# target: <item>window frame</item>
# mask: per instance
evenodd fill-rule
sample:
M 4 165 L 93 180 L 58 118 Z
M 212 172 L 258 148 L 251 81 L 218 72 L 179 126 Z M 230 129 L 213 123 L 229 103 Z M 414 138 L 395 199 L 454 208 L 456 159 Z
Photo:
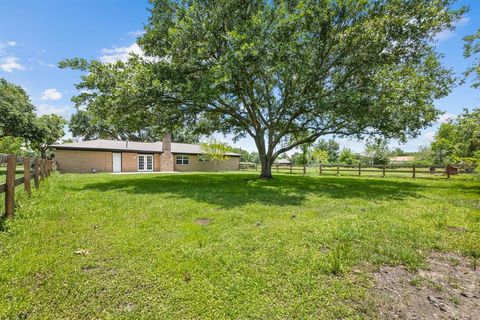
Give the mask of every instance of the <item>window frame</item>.
M 137 154 L 137 172 L 150 172 L 154 171 L 154 158 L 153 154 Z M 151 169 L 148 169 L 148 158 L 151 158 Z M 143 158 L 142 165 L 143 165 L 143 169 L 140 169 L 140 160 L 141 156 Z
M 183 155 L 183 154 L 181 155 L 176 155 L 175 158 L 175 164 L 178 165 L 189 165 L 189 156 L 187 155 Z

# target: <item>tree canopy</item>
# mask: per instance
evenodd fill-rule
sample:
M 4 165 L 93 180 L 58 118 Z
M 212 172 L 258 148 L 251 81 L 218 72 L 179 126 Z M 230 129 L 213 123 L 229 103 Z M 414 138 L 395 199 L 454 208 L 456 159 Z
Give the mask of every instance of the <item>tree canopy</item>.
M 88 63 L 80 59 L 68 60 L 62 65 L 88 71 L 77 88 L 86 90 L 76 98 L 79 104 L 84 103 L 110 121 L 121 121 L 135 128 L 135 118 L 154 124 L 194 124 L 197 132 L 220 132 L 232 134 L 237 138 L 251 136 L 257 147 L 262 167 L 261 178 L 271 178 L 271 164 L 279 155 L 301 145 L 315 142 L 321 136 L 328 135 L 365 137 L 378 136 L 403 140 L 417 134 L 437 118 L 439 111 L 434 108 L 433 101 L 446 95 L 453 82 L 451 72 L 442 67 L 434 47 L 434 36 L 445 29 L 452 29 L 465 9 L 453 10 L 451 6 L 454 0 L 422 1 L 369 1 L 331 0 L 273 1 L 195 0 L 189 1 L 155 0 L 152 6 L 150 19 L 139 42 L 148 58 L 132 57 L 129 62 L 104 65 L 97 62 Z M 102 110 L 115 110 L 102 114 Z
M 36 149 L 40 151 L 42 158 L 47 158 L 47 152 L 49 149 L 49 145 L 53 144 L 59 140 L 60 138 L 64 136 L 64 127 L 67 123 L 65 119 L 55 114 L 50 114 L 41 116 L 36 119 L 36 128 L 37 134 L 36 138 L 32 142 L 32 146 Z
M 21 87 L 11 83 L 0 77 L 0 137 L 8 136 L 29 139 L 33 137 L 33 131 L 35 116 L 35 108 L 25 91 Z
M 73 136 L 89 140 L 97 138 L 152 142 L 160 140 L 165 133 L 171 133 L 176 142 L 194 143 L 199 141 L 191 128 L 193 124 L 188 125 L 184 123 L 188 117 L 174 108 L 168 108 L 169 104 L 166 97 L 159 97 L 158 93 L 162 91 L 162 85 L 155 79 L 151 69 L 148 64 L 137 56 L 132 56 L 126 62 L 120 61 L 113 63 L 101 63 L 97 61 L 90 62 L 78 58 L 62 61 L 58 64 L 62 68 L 71 68 L 89 72 L 82 76 L 82 82 L 75 86 L 82 92 L 72 99 L 77 108 L 77 112 L 71 118 L 69 126 Z
M 389 157 L 391 156 L 391 152 L 388 147 L 388 140 L 382 139 L 377 139 L 373 141 L 370 141 L 366 144 L 364 153 L 365 159 L 364 159 L 367 164 L 379 165 L 382 164 L 389 164 Z
M 480 88 L 480 29 L 474 34 L 468 36 L 464 38 L 465 42 L 464 49 L 464 56 L 467 58 L 473 58 L 473 61 L 464 74 L 467 76 L 474 75 L 474 80 L 472 84 L 473 88 Z
M 324 160 L 329 162 L 334 163 L 337 161 L 339 153 L 340 147 L 339 143 L 332 139 L 331 139 L 327 141 L 323 139 L 321 139 L 315 144 L 314 149 L 315 150 L 320 150 L 315 152 L 324 151 L 327 153 L 327 158 L 323 157 Z
M 470 111 L 466 110 L 455 119 L 441 125 L 436 134 L 435 139 L 431 146 L 433 153 L 434 161 L 439 164 L 443 164 L 464 162 L 474 164 L 480 163 L 480 107 Z

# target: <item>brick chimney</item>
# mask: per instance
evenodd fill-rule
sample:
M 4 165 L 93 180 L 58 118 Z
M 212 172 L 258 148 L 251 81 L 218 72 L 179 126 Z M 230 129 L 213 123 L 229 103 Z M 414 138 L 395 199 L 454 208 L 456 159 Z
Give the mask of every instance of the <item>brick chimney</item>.
M 162 140 L 162 146 L 163 152 L 160 157 L 161 164 L 160 167 L 160 171 L 174 171 L 174 160 L 173 155 L 171 152 L 171 142 L 172 138 L 170 133 L 166 133 Z
M 171 152 L 171 143 L 172 137 L 170 133 L 166 133 L 168 134 L 165 134 L 163 138 L 162 137 L 163 149 L 164 153 L 167 152 Z

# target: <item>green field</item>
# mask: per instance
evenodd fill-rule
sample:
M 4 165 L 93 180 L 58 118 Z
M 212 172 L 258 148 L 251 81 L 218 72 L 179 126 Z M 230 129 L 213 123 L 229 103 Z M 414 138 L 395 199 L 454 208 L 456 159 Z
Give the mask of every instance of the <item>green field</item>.
M 455 177 L 451 179 L 431 179 L 312 176 L 280 174 L 270 181 L 258 180 L 255 173 L 213 173 L 130 175 L 89 174 L 81 175 L 55 173 L 29 199 L 19 191 L 16 219 L 3 222 L 0 243 L 0 318 L 59 319 L 125 318 L 200 319 L 278 319 L 293 318 L 304 319 L 375 318 L 377 314 L 372 277 L 373 271 L 383 265 L 405 265 L 410 269 L 423 268 L 425 259 L 432 251 L 457 252 L 470 258 L 480 253 L 480 182 L 476 176 Z
M 0 184 L 1 184 L 5 183 L 6 177 L 6 166 L 0 166 Z M 24 169 L 22 164 L 22 166 L 18 165 L 16 169 L 16 178 L 19 178 L 23 176 L 23 171 Z

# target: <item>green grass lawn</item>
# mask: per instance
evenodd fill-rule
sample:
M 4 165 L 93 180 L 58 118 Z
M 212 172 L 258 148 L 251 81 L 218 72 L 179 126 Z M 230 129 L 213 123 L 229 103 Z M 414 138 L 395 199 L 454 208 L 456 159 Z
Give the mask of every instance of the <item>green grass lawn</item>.
M 303 319 L 374 318 L 377 314 L 373 288 L 372 272 L 381 265 L 404 265 L 411 269 L 420 268 L 431 251 L 453 251 L 468 256 L 480 251 L 480 182 L 473 177 L 456 177 L 452 179 L 428 179 L 277 175 L 270 181 L 257 180 L 255 173 L 213 173 L 160 175 L 54 174 L 29 198 L 19 192 L 16 219 L 4 221 L 0 235 L 0 317 L 6 319 L 22 318 L 43 319 L 141 318 L 186 319 L 196 318 L 233 319 Z M 201 225 L 195 221 L 199 218 L 212 219 L 209 224 Z

